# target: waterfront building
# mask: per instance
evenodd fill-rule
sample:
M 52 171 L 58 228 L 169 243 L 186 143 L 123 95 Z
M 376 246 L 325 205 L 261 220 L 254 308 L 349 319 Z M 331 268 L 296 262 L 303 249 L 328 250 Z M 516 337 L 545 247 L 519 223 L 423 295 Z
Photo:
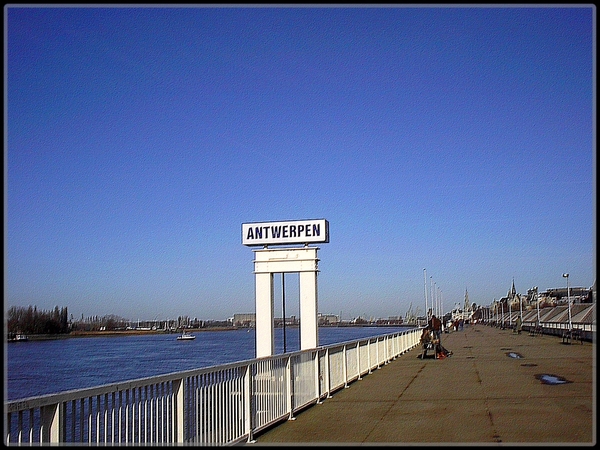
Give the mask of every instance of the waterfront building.
M 319 313 L 318 316 L 318 324 L 321 325 L 335 325 L 339 324 L 340 320 L 340 316 L 333 314 L 325 314 Z
M 241 327 L 254 327 L 256 323 L 256 313 L 235 313 L 232 320 L 234 326 Z
M 548 289 L 544 292 L 540 293 L 540 301 L 552 305 L 564 304 L 564 303 L 568 302 L 569 294 L 572 303 L 592 303 L 595 297 L 594 293 L 595 289 L 595 284 L 591 288 L 578 287 L 565 287 Z

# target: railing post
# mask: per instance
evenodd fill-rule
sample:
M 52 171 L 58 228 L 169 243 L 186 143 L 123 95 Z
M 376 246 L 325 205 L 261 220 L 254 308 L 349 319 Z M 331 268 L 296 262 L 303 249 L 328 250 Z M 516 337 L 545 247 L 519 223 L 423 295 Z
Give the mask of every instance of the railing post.
M 320 400 L 320 382 L 319 361 L 319 351 L 318 349 L 313 352 L 314 356 L 315 380 L 315 394 L 317 402 L 317 404 Z
M 357 363 L 358 380 L 362 380 L 361 374 L 360 361 L 360 339 L 356 344 Z
M 173 397 L 173 422 L 172 426 L 173 440 L 176 443 L 184 443 L 184 387 L 183 379 L 177 379 L 172 381 Z
M 247 434 L 247 443 L 253 443 L 253 429 L 252 422 L 253 424 L 252 411 L 253 386 L 252 371 L 252 364 L 247 364 L 245 372 L 243 379 L 244 393 L 244 402 L 245 408 L 244 415 L 245 419 L 244 423 L 245 431 Z
M 368 366 L 367 364 L 368 370 L 368 374 L 371 374 L 372 372 L 372 366 L 370 357 L 371 355 L 371 340 L 370 338 L 366 341 L 368 342 L 367 347 L 367 352 Z
M 61 438 L 64 434 L 62 428 L 64 428 L 63 419 L 62 421 L 60 404 L 56 403 L 41 408 L 41 432 L 40 441 L 43 443 L 59 443 Z
M 343 355 L 343 362 L 342 366 L 343 368 L 344 388 L 348 388 L 348 382 L 347 363 L 347 359 L 346 344 L 345 346 L 344 344 L 342 353 Z
M 325 371 L 324 371 L 326 379 L 324 380 L 325 390 L 326 388 L 327 397 L 325 398 L 331 398 L 331 393 L 330 395 L 331 387 L 330 365 L 330 359 L 329 348 L 326 348 L 325 353 Z
M 286 371 L 287 385 L 288 391 L 287 406 L 289 414 L 288 420 L 294 420 L 293 413 L 293 400 L 294 394 L 293 392 L 294 386 L 292 378 L 293 376 L 291 356 L 287 356 Z
M 384 365 L 387 365 L 389 362 L 389 338 L 390 340 L 389 336 L 384 336 L 384 356 L 385 360 L 384 361 Z

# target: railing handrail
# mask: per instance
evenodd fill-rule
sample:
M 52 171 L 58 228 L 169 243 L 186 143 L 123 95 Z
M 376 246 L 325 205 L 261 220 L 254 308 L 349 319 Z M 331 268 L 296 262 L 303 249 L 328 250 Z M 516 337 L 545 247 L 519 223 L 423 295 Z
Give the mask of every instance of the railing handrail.
M 79 388 L 70 390 L 11 400 L 5 402 L 5 406 L 11 407 L 11 405 L 17 403 L 22 404 L 27 403 L 28 407 L 38 407 L 72 400 L 75 393 L 79 397 L 90 397 L 124 389 L 128 389 L 145 386 L 149 384 L 155 384 L 207 373 L 217 370 L 224 370 L 241 366 L 247 366 L 259 361 L 266 360 L 270 360 L 282 357 L 292 357 L 304 353 L 328 349 L 330 350 L 347 345 L 358 344 L 381 338 L 382 337 L 404 333 L 413 329 L 381 335 L 376 335 L 355 340 L 350 340 L 325 346 L 320 346 L 313 349 L 303 350 L 298 350 L 281 354 L 243 360 L 209 366 L 193 369 L 189 369 L 162 374 L 114 382 L 104 384 L 86 388 Z M 13 412 L 18 409 L 10 410 L 4 412 Z
M 10 424 L 4 437 L 6 444 L 17 435 L 19 444 L 23 438 L 28 442 L 62 442 L 67 433 L 66 407 L 73 409 L 69 432 L 78 433 L 90 443 L 112 438 L 112 442 L 120 443 L 123 433 L 125 442 L 147 439 L 147 433 L 160 435 L 164 442 L 181 442 L 208 433 L 210 442 L 223 443 L 251 439 L 252 433 L 275 421 L 291 416 L 294 411 L 327 395 L 353 380 L 407 351 L 418 344 L 420 327 L 413 327 L 406 330 L 276 355 L 134 379 L 5 402 L 5 416 Z M 206 397 L 216 404 L 215 408 L 226 418 L 229 412 L 240 419 L 236 425 L 214 423 L 215 417 L 215 411 L 207 413 L 197 409 L 206 407 Z M 149 431 L 140 423 L 142 414 L 151 422 Z M 245 432 L 227 428 L 239 428 L 239 421 L 244 422 Z M 37 423 L 39 437 L 34 437 L 33 422 Z M 255 414 L 268 414 L 268 419 L 258 420 Z M 194 430 L 184 433 L 182 421 Z M 266 408 L 284 409 L 283 412 L 270 413 Z M 257 407 L 258 396 L 266 406 Z M 132 423 L 123 431 L 121 423 Z M 215 427 L 225 427 L 225 431 L 215 431 Z M 282 363 L 289 368 L 281 372 Z M 18 423 L 10 423 L 13 415 Z M 344 373 L 341 380 L 340 363 Z M 240 386 L 240 375 L 245 379 Z M 29 420 L 32 425 L 23 425 Z
M 16 403 L 21 404 L 27 404 L 27 408 L 45 406 L 66 401 L 71 401 L 75 395 L 79 398 L 100 395 L 125 389 L 129 389 L 146 386 L 150 384 L 157 384 L 212 372 L 216 370 L 224 370 L 241 366 L 247 366 L 260 359 L 271 358 L 282 355 L 272 356 L 239 361 L 223 364 L 194 369 L 190 369 L 151 376 L 109 383 L 86 388 L 80 388 L 59 392 L 6 401 L 4 405 L 10 408 Z M 4 412 L 11 412 L 18 411 L 18 409 L 9 409 Z

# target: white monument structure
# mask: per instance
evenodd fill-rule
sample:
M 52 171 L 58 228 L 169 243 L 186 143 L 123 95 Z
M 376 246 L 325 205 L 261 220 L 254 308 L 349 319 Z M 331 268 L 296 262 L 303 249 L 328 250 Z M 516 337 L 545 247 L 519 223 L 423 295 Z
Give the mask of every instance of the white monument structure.
M 273 273 L 299 273 L 300 309 L 300 350 L 318 347 L 318 333 L 317 278 L 318 268 L 317 247 L 309 247 L 310 243 L 329 243 L 329 225 L 327 219 L 250 223 L 242 224 L 242 244 L 248 246 L 262 246 L 262 249 L 255 249 L 254 269 L 255 277 L 256 325 L 256 357 L 270 356 L 274 354 L 274 312 Z M 304 243 L 304 247 L 269 248 L 268 245 L 291 245 Z

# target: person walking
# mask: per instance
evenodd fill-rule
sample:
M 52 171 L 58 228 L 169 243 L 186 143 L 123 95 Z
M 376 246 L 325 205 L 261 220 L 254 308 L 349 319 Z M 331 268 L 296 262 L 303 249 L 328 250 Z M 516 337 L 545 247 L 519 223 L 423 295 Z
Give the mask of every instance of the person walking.
M 521 317 L 519 316 L 516 321 L 514 330 L 512 330 L 518 334 L 521 334 L 522 328 L 522 324 Z
M 439 340 L 441 342 L 442 323 L 440 319 L 435 316 L 437 315 L 432 315 L 432 316 L 429 322 L 429 325 L 433 332 L 434 338 L 435 339 Z

